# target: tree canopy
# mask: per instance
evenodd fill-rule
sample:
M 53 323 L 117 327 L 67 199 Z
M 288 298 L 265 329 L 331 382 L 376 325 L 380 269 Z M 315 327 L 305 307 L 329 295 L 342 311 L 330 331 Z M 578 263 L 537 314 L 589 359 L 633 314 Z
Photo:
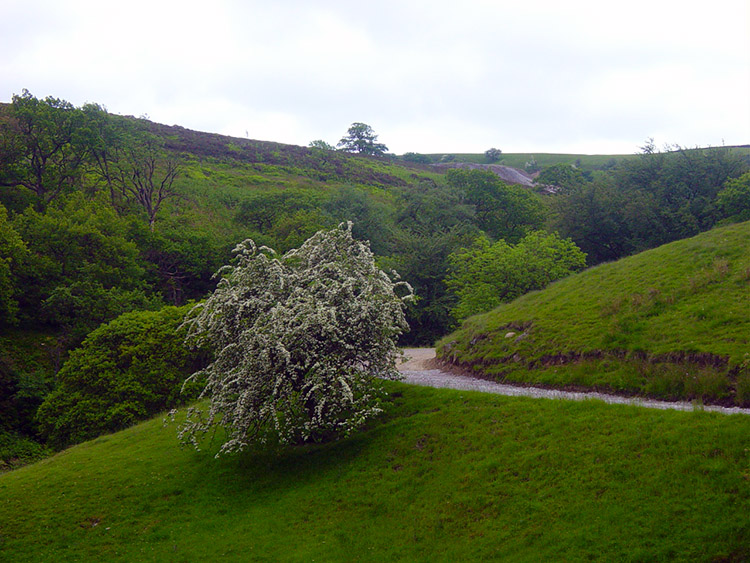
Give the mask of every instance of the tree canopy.
M 386 145 L 377 142 L 378 137 L 370 126 L 364 123 L 356 122 L 349 127 L 346 136 L 341 139 L 337 146 L 342 148 L 344 151 L 366 155 L 377 156 L 382 155 L 389 150 Z

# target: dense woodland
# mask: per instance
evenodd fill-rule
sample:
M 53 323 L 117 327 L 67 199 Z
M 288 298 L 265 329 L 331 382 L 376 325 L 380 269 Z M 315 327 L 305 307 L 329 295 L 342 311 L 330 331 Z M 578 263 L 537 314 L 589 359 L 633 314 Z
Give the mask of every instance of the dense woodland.
M 367 155 L 316 142 L 304 147 L 225 137 L 111 114 L 95 103 L 77 107 L 56 98 L 39 99 L 26 91 L 0 107 L 0 447 L 26 439 L 29 451 L 45 440 L 56 447 L 121 427 L 185 400 L 176 390 L 210 351 L 184 351 L 177 328 L 190 303 L 204 298 L 215 286 L 214 272 L 232 259 L 232 249 L 247 237 L 281 252 L 300 246 L 312 233 L 352 220 L 355 237 L 368 241 L 382 269 L 395 271 L 413 287 L 417 298 L 406 313 L 411 328 L 403 344 L 430 344 L 453 328 L 458 320 L 578 270 L 703 232 L 718 224 L 750 219 L 750 151 L 744 148 L 687 149 L 675 146 L 659 150 L 648 142 L 637 155 L 596 160 L 597 164 L 565 158 L 539 166 L 542 159 L 526 159 L 527 168 L 535 173 L 535 188 L 506 184 L 490 170 L 433 168 L 432 162 L 462 159 L 451 155 Z M 100 375 L 86 375 L 93 364 L 107 365 L 113 398 L 105 401 Z M 482 160 L 510 163 L 512 157 L 496 151 Z

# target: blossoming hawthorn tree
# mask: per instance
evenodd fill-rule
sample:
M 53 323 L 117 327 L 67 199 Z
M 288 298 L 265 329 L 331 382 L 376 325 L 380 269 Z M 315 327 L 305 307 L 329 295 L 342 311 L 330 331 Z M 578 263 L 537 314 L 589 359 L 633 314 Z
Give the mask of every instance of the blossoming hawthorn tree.
M 249 239 L 235 247 L 235 263 L 216 272 L 221 278 L 214 293 L 188 315 L 189 342 L 210 345 L 216 352 L 214 362 L 190 378 L 205 376 L 207 383 L 201 397 L 210 397 L 209 405 L 190 408 L 178 434 L 182 442 L 198 446 L 200 438 L 216 426 L 225 427 L 227 437 L 218 454 L 243 450 L 251 442 L 264 442 L 274 436 L 281 443 L 298 443 L 349 434 L 382 409 L 380 403 L 384 393 L 378 379 L 397 379 L 396 360 L 400 353 L 395 339 L 408 328 L 404 316 L 404 302 L 412 297 L 412 289 L 406 282 L 394 280 L 377 267 L 368 244 L 353 239 L 349 222 L 333 230 L 317 232 L 300 247 L 279 257 L 268 247 L 259 248 Z

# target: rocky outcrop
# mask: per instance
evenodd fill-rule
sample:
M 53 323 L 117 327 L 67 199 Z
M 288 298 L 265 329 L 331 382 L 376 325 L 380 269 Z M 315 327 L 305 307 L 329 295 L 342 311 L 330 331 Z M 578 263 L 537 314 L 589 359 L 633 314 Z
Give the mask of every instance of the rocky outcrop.
M 528 187 L 532 187 L 534 182 L 533 178 L 528 174 L 521 170 L 503 165 L 491 164 L 484 164 L 461 162 L 448 162 L 430 165 L 434 168 L 443 171 L 454 168 L 473 170 L 477 169 L 484 170 L 490 170 L 502 179 L 505 183 L 522 185 Z

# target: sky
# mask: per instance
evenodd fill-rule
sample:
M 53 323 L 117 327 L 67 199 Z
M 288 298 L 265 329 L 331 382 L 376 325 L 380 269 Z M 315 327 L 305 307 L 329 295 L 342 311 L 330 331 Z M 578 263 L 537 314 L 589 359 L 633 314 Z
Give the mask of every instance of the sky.
M 657 147 L 677 144 L 684 147 L 750 144 L 750 0 L 565 0 L 360 1 L 312 0 L 204 0 L 103 2 L 83 0 L 0 0 L 0 101 L 7 102 L 26 89 L 39 98 L 54 96 L 79 106 L 93 101 L 112 113 L 147 117 L 160 123 L 233 136 L 300 145 L 319 139 L 335 145 L 353 122 L 367 122 L 392 153 L 472 153 L 494 147 L 506 152 L 632 154 L 652 138 Z

